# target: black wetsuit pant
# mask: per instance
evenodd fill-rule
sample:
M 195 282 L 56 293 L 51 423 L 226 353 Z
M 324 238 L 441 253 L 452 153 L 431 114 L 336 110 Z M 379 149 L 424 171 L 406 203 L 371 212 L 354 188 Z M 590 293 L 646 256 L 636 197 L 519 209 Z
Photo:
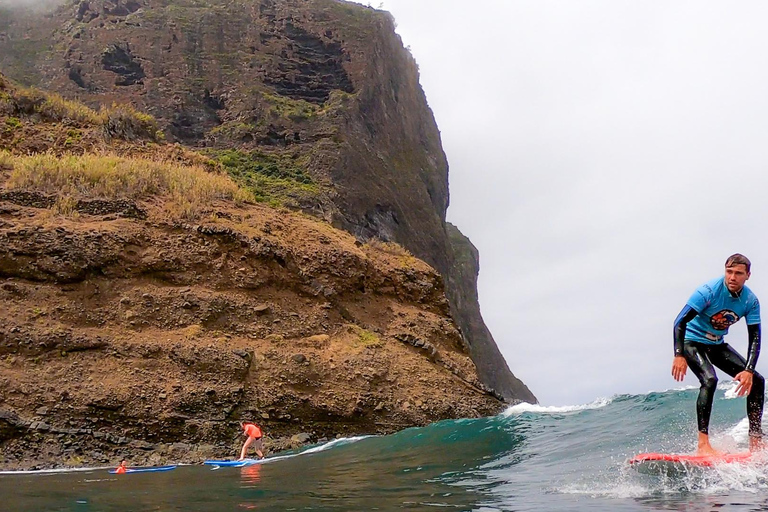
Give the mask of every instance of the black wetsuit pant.
M 699 432 L 708 434 L 709 423 L 716 386 L 718 381 L 714 366 L 733 377 L 746 368 L 746 360 L 726 343 L 711 345 L 685 341 L 684 346 L 684 356 L 689 367 L 699 380 L 701 385 L 697 403 L 697 416 Z M 763 410 L 765 386 L 765 379 L 758 373 L 754 371 L 752 387 L 747 397 L 747 415 L 749 423 L 749 436 L 762 436 L 761 423 Z

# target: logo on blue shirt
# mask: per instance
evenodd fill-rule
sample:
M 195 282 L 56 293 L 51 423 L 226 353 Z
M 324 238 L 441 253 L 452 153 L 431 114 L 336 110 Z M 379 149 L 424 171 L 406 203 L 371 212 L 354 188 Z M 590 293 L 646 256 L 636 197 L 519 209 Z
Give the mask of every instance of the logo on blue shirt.
M 712 325 L 715 329 L 721 330 L 725 330 L 729 327 L 734 324 L 738 321 L 740 317 L 734 312 L 730 310 L 722 310 L 715 314 L 710 317 L 710 321 Z

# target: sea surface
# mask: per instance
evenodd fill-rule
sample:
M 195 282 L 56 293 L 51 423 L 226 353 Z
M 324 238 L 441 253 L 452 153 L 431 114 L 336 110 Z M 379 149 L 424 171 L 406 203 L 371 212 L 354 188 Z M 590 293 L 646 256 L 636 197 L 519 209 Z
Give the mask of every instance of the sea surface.
M 341 511 L 525 511 L 768 510 L 768 463 L 732 464 L 709 469 L 694 469 L 671 472 L 639 471 L 626 460 L 641 451 L 689 452 L 694 448 L 696 388 L 601 398 L 589 404 L 559 407 L 517 405 L 494 417 L 440 422 L 427 427 L 407 429 L 393 435 L 341 439 L 296 453 L 286 452 L 271 462 L 243 468 L 215 468 L 201 465 L 182 466 L 165 473 L 111 475 L 104 467 L 73 471 L 0 473 L 0 510 L 7 511 Z M 715 447 L 742 452 L 748 445 L 744 398 L 733 398 L 733 387 L 727 382 L 718 391 L 712 418 L 712 434 Z

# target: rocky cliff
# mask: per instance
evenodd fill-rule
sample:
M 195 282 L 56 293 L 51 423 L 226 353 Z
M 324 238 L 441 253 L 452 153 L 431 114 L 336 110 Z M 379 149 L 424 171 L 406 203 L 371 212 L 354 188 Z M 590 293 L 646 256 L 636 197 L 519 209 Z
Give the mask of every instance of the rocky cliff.
M 373 237 L 400 243 L 436 268 L 445 278 L 451 308 L 481 370 L 483 380 L 509 400 L 536 401 L 533 395 L 508 369 L 478 312 L 474 282 L 454 276 L 463 248 L 453 246 L 445 224 L 445 212 L 448 205 L 448 169 L 437 128 L 418 81 L 418 67 L 394 31 L 393 21 L 387 13 L 336 0 L 268 0 L 241 2 L 178 0 L 84 0 L 69 2 L 47 15 L 6 12 L 0 18 L 0 68 L 23 82 L 37 84 L 94 106 L 127 101 L 156 116 L 170 137 L 187 145 L 215 150 L 235 149 L 251 161 L 258 160 L 288 181 L 277 185 L 283 202 L 321 216 L 363 240 Z M 291 185 L 296 175 L 317 185 L 311 191 Z M 472 304 L 472 315 L 458 309 L 459 304 Z
M 480 375 L 484 376 L 484 381 L 498 384 L 496 389 L 503 389 L 507 394 L 516 393 L 521 400 L 535 403 L 536 399 L 524 383 L 515 377 L 509 369 L 482 318 L 477 293 L 477 283 L 479 271 L 479 253 L 469 239 L 461 233 L 459 229 L 450 223 L 446 223 L 446 230 L 452 251 L 451 270 L 447 274 L 447 289 L 462 291 L 452 293 L 453 301 L 451 310 L 458 325 L 475 335 L 470 340 L 469 349 Z
M 76 98 L 94 107 L 127 102 L 156 117 L 167 138 L 199 151 L 224 166 L 233 178 L 265 200 L 311 213 L 353 234 L 361 242 L 373 239 L 398 242 L 442 274 L 450 309 L 485 383 L 507 399 L 536 400 L 529 390 L 511 374 L 481 318 L 476 297 L 477 253 L 444 222 L 448 199 L 448 168 L 440 144 L 439 133 L 418 82 L 418 68 L 394 32 L 392 19 L 384 12 L 333 0 L 267 0 L 240 3 L 142 0 L 117 1 L 87 0 L 70 2 L 44 14 L 4 10 L 0 16 L 0 68 L 18 80 Z M 15 146 L 29 145 L 29 140 L 15 140 Z
M 151 118 L 124 106 L 96 112 L 56 96 L 14 86 L 0 75 L 0 304 L 0 466 L 4 468 L 111 463 L 126 456 L 135 464 L 198 460 L 236 454 L 238 419 L 255 419 L 266 429 L 268 451 L 342 435 L 389 432 L 442 419 L 495 414 L 503 404 L 481 381 L 450 311 L 440 274 L 397 244 L 371 240 L 365 243 L 315 217 L 261 204 L 253 191 L 232 181 L 222 163 L 175 145 L 163 143 Z

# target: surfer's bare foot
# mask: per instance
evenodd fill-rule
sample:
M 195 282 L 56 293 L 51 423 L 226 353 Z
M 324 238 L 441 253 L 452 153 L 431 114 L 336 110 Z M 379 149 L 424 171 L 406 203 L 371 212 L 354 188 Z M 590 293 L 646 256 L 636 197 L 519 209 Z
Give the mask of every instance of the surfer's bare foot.
M 764 440 L 762 436 L 755 436 L 749 435 L 749 448 L 750 452 L 761 451 L 766 450 L 766 445 Z
M 697 450 L 697 456 L 718 456 L 723 454 L 723 452 L 716 450 L 710 445 L 704 446 L 699 446 Z
M 722 455 L 722 452 L 714 449 L 711 445 L 709 441 L 709 437 L 707 434 L 699 433 L 698 438 L 698 444 L 697 455 L 702 456 L 715 456 Z

